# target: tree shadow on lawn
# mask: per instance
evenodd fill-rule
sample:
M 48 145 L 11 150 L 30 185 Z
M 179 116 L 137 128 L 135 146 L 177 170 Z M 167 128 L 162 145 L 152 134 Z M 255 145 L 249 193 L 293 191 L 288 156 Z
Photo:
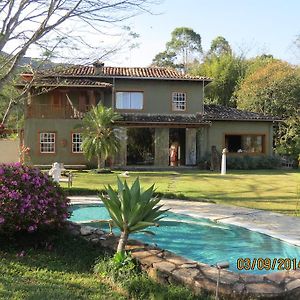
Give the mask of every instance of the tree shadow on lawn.
M 214 171 L 209 171 L 205 170 L 205 171 L 202 170 L 185 172 L 181 171 L 177 172 L 180 173 L 183 177 L 184 175 L 189 176 L 194 174 L 199 176 L 200 177 L 209 177 L 213 178 L 235 176 L 235 177 L 239 175 L 269 175 L 281 175 L 296 174 L 300 174 L 300 169 L 293 169 L 289 170 L 285 169 L 267 169 L 247 170 L 235 170 L 227 169 L 227 172 L 225 176 L 220 174 L 220 172 Z
M 119 299 L 118 293 L 113 297 L 108 296 L 114 294 L 108 286 L 103 283 L 93 274 L 91 270 L 97 258 L 107 256 L 100 248 L 95 246 L 80 238 L 74 237 L 62 231 L 60 232 L 52 232 L 52 236 L 42 237 L 37 234 L 17 236 L 15 240 L 9 240 L 1 235 L 0 240 L 1 267 L 0 288 L 0 299 L 9 299 L 14 296 L 14 299 L 87 299 L 90 294 L 93 299 Z M 99 297 L 104 294 L 104 298 Z
M 4 236 L 0 236 L 0 251 L 3 251 L 13 259 L 34 267 L 45 268 L 54 271 L 65 272 L 63 271 L 73 272 L 89 273 L 93 264 L 98 257 L 108 255 L 101 248 L 86 241 L 83 238 L 70 235 L 66 230 L 63 229 L 58 231 L 44 231 L 32 233 L 20 233 L 9 239 Z M 24 251 L 25 255 L 20 257 L 19 254 Z

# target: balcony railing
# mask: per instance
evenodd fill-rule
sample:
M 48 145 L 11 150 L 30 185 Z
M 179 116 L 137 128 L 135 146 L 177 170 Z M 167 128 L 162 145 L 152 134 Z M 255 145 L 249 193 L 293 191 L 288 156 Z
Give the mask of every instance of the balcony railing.
M 73 119 L 79 119 L 83 117 L 85 113 L 91 109 L 91 105 L 86 105 L 80 108 L 80 109 L 76 107 L 72 107 L 68 105 L 66 106 L 55 105 L 43 104 L 35 104 L 33 105 L 27 106 L 27 110 L 26 117 L 29 118 L 44 118 Z

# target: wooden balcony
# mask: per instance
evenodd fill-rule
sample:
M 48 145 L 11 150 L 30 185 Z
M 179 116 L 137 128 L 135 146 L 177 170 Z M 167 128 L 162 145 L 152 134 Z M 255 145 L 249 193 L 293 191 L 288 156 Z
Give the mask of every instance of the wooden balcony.
M 28 105 L 26 111 L 25 117 L 28 118 L 35 118 L 58 119 L 79 119 L 83 118 L 84 114 L 91 109 L 91 105 L 86 105 L 80 108 L 72 107 L 70 105 L 62 106 L 58 105 L 40 104 L 35 104 L 33 105 Z

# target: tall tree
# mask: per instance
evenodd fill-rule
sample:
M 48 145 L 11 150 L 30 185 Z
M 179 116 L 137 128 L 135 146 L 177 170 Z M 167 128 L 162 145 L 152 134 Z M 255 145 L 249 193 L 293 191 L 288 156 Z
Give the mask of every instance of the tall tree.
M 96 105 L 98 106 L 92 108 L 88 113 L 86 113 L 83 119 L 81 129 L 82 127 L 82 135 L 83 141 L 82 145 L 83 151 L 86 157 L 90 160 L 96 157 L 98 169 L 100 169 L 104 164 L 105 159 L 109 156 L 114 154 L 118 151 L 120 144 L 119 138 L 116 133 L 114 129 L 114 124 L 120 117 L 119 113 L 114 112 L 112 108 L 106 108 L 101 104 Z
M 176 53 L 174 52 L 169 52 L 166 50 L 167 51 L 160 52 L 157 54 L 156 55 L 152 61 L 152 65 L 154 66 L 165 67 L 176 68 L 177 66 L 175 62 L 176 58 Z
M 182 69 L 186 72 L 189 64 L 195 60 L 199 60 L 202 53 L 201 38 L 200 34 L 196 33 L 193 29 L 185 27 L 178 27 L 173 30 L 171 34 L 171 40 L 166 43 L 166 50 L 160 53 L 154 58 L 152 63 L 159 66 L 170 66 Z
M 208 52 L 208 55 L 215 55 L 219 57 L 220 56 L 224 54 L 231 54 L 232 52 L 232 50 L 229 43 L 224 37 L 220 36 L 217 36 L 211 43 L 211 44 L 210 48 Z

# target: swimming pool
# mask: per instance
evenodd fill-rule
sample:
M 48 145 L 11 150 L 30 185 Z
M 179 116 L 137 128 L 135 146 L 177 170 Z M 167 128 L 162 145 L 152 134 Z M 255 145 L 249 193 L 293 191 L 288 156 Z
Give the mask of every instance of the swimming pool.
M 163 249 L 169 250 L 177 254 L 193 260 L 212 265 L 220 261 L 229 261 L 230 265 L 229 270 L 242 273 L 263 274 L 279 271 L 277 269 L 271 270 L 258 270 L 255 266 L 255 270 L 237 270 L 237 260 L 240 258 L 257 258 L 268 258 L 272 259 L 287 258 L 300 260 L 300 247 L 295 246 L 263 234 L 245 229 L 237 226 L 218 223 L 202 218 L 197 219 L 189 216 L 168 212 L 160 222 L 160 227 L 151 227 L 151 230 L 157 235 L 153 236 L 142 234 L 132 234 L 131 238 L 138 239 L 149 244 L 154 244 Z M 111 218 L 102 203 L 98 205 L 72 205 L 72 215 L 70 220 L 76 222 L 83 222 L 87 224 L 92 220 L 107 219 Z M 107 225 L 94 223 L 89 225 L 108 229 Z

